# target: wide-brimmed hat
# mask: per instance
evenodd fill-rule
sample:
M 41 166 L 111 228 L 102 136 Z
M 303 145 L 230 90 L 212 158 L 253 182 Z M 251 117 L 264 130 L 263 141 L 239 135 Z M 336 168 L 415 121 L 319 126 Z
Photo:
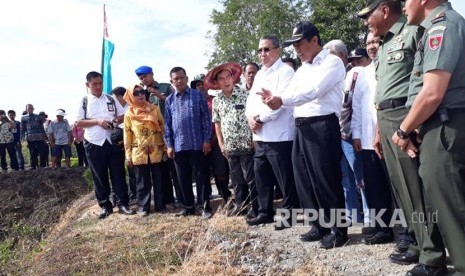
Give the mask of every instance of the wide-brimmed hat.
M 216 78 L 219 73 L 224 70 L 228 70 L 231 74 L 233 81 L 234 85 L 238 83 L 242 74 L 242 68 L 240 64 L 239 63 L 235 63 L 229 62 L 231 63 L 225 63 L 211 69 L 207 74 L 204 79 L 204 85 L 207 89 L 211 89 L 218 90 L 220 89 L 217 83 L 217 82 Z

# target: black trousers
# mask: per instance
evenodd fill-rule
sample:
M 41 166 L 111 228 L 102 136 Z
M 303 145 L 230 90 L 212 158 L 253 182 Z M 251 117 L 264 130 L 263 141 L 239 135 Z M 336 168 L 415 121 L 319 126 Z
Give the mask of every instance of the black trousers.
M 269 216 L 274 214 L 273 207 L 273 198 L 275 182 L 279 185 L 281 191 L 283 191 L 283 204 L 282 208 L 289 209 L 295 208 L 299 206 L 295 185 L 292 163 L 292 141 L 276 142 L 267 142 L 257 141 L 256 143 L 254 159 L 254 169 L 257 193 L 257 198 L 259 206 L 258 212 Z
M 180 193 L 181 195 L 178 199 L 182 207 L 186 209 L 193 209 L 195 205 L 194 202 L 194 197 L 192 183 L 192 175 L 194 175 L 198 193 L 197 196 L 197 202 L 199 206 L 206 204 L 208 205 L 208 194 L 204 184 L 205 182 L 205 171 L 203 168 L 203 152 L 199 150 L 190 150 L 186 151 L 175 152 L 174 162 L 176 169 L 177 175 L 180 186 Z
M 18 160 L 16 154 L 15 145 L 12 141 L 11 143 L 0 143 L 0 159 L 1 167 L 3 170 L 7 170 L 6 152 L 8 152 L 8 154 L 10 158 L 10 165 L 11 169 L 15 170 L 19 170 Z
M 87 158 L 92 175 L 95 192 L 99 207 L 111 209 L 112 205 L 109 199 L 111 191 L 109 177 L 110 174 L 113 191 L 118 198 L 121 205 L 128 205 L 128 189 L 125 181 L 124 158 L 124 151 L 120 150 L 115 150 L 113 146 L 107 141 L 101 146 L 93 144 L 87 141 L 84 141 L 84 146 Z M 120 158 L 122 153 L 123 159 Z
M 173 159 L 169 159 L 161 162 L 162 169 L 161 170 L 162 174 L 163 188 L 164 200 L 165 204 L 174 203 L 175 201 L 173 190 L 174 186 L 174 191 L 178 200 L 182 198 L 182 194 L 180 188 L 179 182 L 177 176 L 175 165 Z
M 253 162 L 253 153 L 245 155 L 239 155 L 229 156 L 228 160 L 230 168 L 231 180 L 235 190 L 235 196 L 236 204 L 240 209 L 245 208 L 248 203 L 251 203 L 253 212 L 258 215 L 258 206 L 256 186 L 254 173 L 253 168 L 254 167 Z
M 132 199 L 137 198 L 137 181 L 134 166 L 132 167 L 126 166 L 128 174 L 128 188 L 129 198 Z
M 38 159 L 40 155 L 40 167 L 45 167 L 49 164 L 47 164 L 48 156 L 48 146 L 43 139 L 40 141 L 28 141 L 28 147 L 30 154 L 30 165 L 32 169 L 36 169 L 38 165 L 39 162 Z
M 76 151 L 78 159 L 78 165 L 81 167 L 85 165 L 86 166 L 88 166 L 87 157 L 86 159 L 85 151 L 84 147 L 83 142 L 79 142 L 79 143 L 74 142 L 75 148 L 76 146 Z
M 210 153 L 205 156 L 204 161 L 204 166 L 206 177 L 206 183 L 205 183 L 209 196 L 213 195 L 212 194 L 212 189 L 210 179 L 211 174 L 213 174 L 216 186 L 219 194 L 226 203 L 231 195 L 231 193 L 228 188 L 229 178 L 229 168 L 228 161 L 223 155 L 219 146 L 217 142 L 213 142 L 212 144 Z
M 377 222 L 374 226 L 381 230 L 390 231 L 389 224 L 392 217 L 392 204 L 390 184 L 386 166 L 384 160 L 379 158 L 374 150 L 363 150 L 361 153 L 364 173 L 365 193 L 369 210 L 378 214 L 381 210 L 385 210 L 381 218 L 385 225 L 385 228 L 381 227 Z M 373 213 L 371 217 L 375 217 Z M 375 223 L 373 219 L 371 223 Z
M 345 210 L 345 202 L 342 185 L 341 165 L 342 151 L 340 139 L 339 121 L 335 114 L 305 118 L 305 121 L 296 117 L 296 132 L 293 147 L 292 160 L 294 167 L 294 173 L 297 191 L 302 208 L 306 208 L 315 210 L 324 214 L 324 222 L 330 222 L 331 210 Z M 327 226 L 322 225 L 318 221 L 314 221 L 313 226 L 323 233 L 331 232 L 344 235 L 347 233 L 347 227 Z
M 143 211 L 150 212 L 151 196 L 152 186 L 154 191 L 155 211 L 162 211 L 165 207 L 163 199 L 162 178 L 161 170 L 162 168 L 160 163 L 154 163 L 156 164 L 139 165 L 133 166 L 136 180 L 137 194 L 138 203 L 139 207 L 139 211 Z

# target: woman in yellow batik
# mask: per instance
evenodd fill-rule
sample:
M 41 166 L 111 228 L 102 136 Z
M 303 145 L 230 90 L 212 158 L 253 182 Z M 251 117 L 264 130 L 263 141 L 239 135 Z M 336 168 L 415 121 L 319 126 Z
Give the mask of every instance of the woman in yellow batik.
M 145 90 L 136 84 L 128 88 L 124 96 L 124 100 L 129 104 L 129 108 L 124 117 L 124 143 L 126 160 L 129 167 L 133 166 L 136 178 L 136 184 L 138 204 L 139 205 L 138 214 L 142 216 L 146 216 L 150 213 L 151 195 L 151 189 L 154 188 L 154 198 L 155 212 L 165 212 L 166 208 L 163 202 L 161 167 L 161 163 L 165 149 L 163 138 L 164 121 L 162 115 L 158 106 L 151 104 L 146 100 Z

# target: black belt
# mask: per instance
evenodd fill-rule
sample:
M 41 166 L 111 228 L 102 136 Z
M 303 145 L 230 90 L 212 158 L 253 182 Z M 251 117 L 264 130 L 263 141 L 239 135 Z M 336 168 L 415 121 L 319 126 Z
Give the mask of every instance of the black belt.
M 379 103 L 376 103 L 375 106 L 376 110 L 381 111 L 379 110 L 390 109 L 395 108 L 400 106 L 404 106 L 407 100 L 407 97 L 403 97 L 403 98 L 392 99 L 383 101 Z
M 332 114 L 317 116 L 307 117 L 303 117 L 295 118 L 295 125 L 297 126 L 305 124 L 314 122 L 328 119 L 334 117 L 335 115 L 334 113 L 330 113 Z

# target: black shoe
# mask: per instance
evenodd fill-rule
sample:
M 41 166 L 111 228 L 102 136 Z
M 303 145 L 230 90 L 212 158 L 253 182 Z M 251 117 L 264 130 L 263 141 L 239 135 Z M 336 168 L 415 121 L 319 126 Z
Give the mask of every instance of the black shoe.
M 149 215 L 149 212 L 147 211 L 138 211 L 137 214 L 142 217 L 145 217 Z
M 378 230 L 374 227 L 363 227 L 362 230 L 362 234 L 366 236 L 370 236 L 376 234 Z
M 407 251 L 408 252 L 402 253 L 394 253 L 389 256 L 390 261 L 397 264 L 404 265 L 409 265 L 414 263 L 418 263 L 419 259 L 419 256 L 415 254 L 411 253 Z
M 400 239 L 397 243 L 395 247 L 395 251 L 399 253 L 403 253 L 407 252 L 408 249 L 411 243 L 411 241 L 406 239 Z
M 367 245 L 376 244 L 381 244 L 391 242 L 394 240 L 394 237 L 392 233 L 388 233 L 383 231 L 378 231 L 370 236 L 364 237 L 362 240 L 363 243 Z
M 318 241 L 322 239 L 326 234 L 327 233 L 320 233 L 322 232 L 315 228 L 312 228 L 311 230 L 306 233 L 299 236 L 299 239 L 304 242 Z
M 257 216 L 256 212 L 252 209 L 251 208 L 245 216 L 246 219 L 249 220 L 256 218 Z
M 210 219 L 212 216 L 212 214 L 210 210 L 208 210 L 204 209 L 201 214 L 202 216 L 202 218 L 206 219 Z
M 279 231 L 284 229 L 291 228 L 292 226 L 292 219 L 288 218 L 285 219 L 281 218 L 282 219 L 278 219 L 275 223 L 274 230 Z
M 195 209 L 191 208 L 193 209 L 183 209 L 179 212 L 174 215 L 176 216 L 185 216 L 194 215 L 195 213 Z
M 433 267 L 428 265 L 422 264 L 418 264 L 415 266 L 410 270 L 406 273 L 406 276 L 439 276 L 448 275 L 448 271 L 446 266 L 438 267 Z
M 110 208 L 102 208 L 98 218 L 100 219 L 104 219 L 110 215 L 112 212 L 113 214 L 113 210 Z
M 329 249 L 337 247 L 340 247 L 344 245 L 348 242 L 348 238 L 347 235 L 339 235 L 331 233 L 324 236 L 323 239 L 320 240 L 320 245 L 319 243 L 320 248 Z
M 119 211 L 120 214 L 131 215 L 135 214 L 136 213 L 132 210 L 131 210 L 129 206 L 128 206 L 123 205 L 118 207 Z
M 157 208 L 153 211 L 156 213 L 165 214 L 169 212 L 169 210 L 165 207 L 163 208 Z
M 249 220 L 246 220 L 247 224 L 252 226 L 253 225 L 267 224 L 272 223 L 274 222 L 273 217 L 268 215 L 263 214 L 259 214 L 257 217 Z

